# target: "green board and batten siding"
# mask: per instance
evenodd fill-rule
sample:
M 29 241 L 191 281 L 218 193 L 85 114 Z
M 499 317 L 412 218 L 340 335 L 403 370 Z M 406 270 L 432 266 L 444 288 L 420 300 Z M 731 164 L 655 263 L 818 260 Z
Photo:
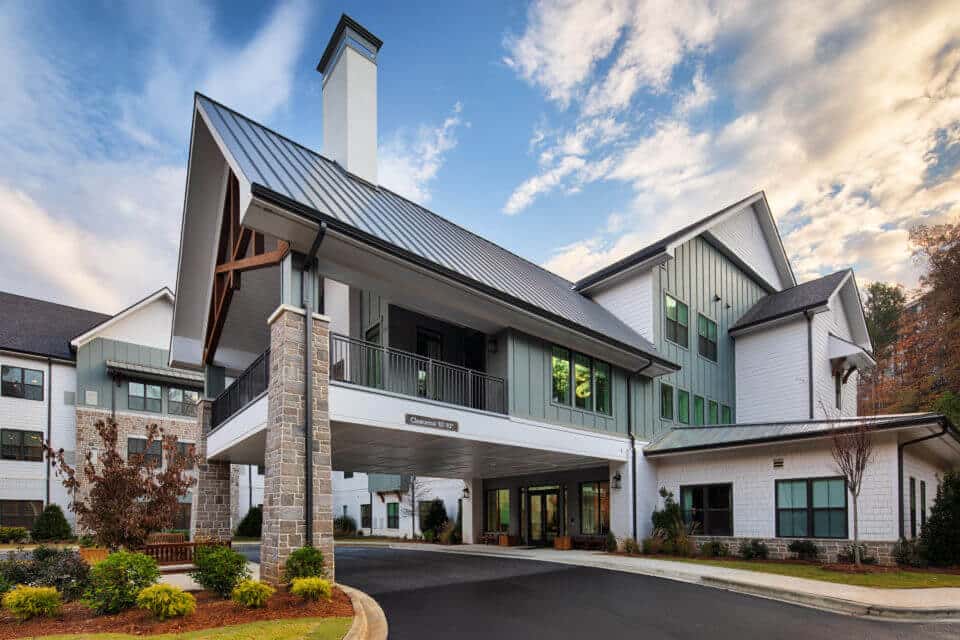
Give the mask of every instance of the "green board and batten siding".
M 653 320 L 654 340 L 660 355 L 682 366 L 680 371 L 653 381 L 645 380 L 637 384 L 636 423 L 637 438 L 648 439 L 677 424 L 660 418 L 660 383 L 666 383 L 674 387 L 674 391 L 682 389 L 690 392 L 690 423 L 693 423 L 694 394 L 732 407 L 736 416 L 734 343 L 727 333 L 730 327 L 766 293 L 764 289 L 702 237 L 696 237 L 676 249 L 673 259 L 654 269 L 653 288 Z M 689 306 L 689 332 L 688 347 L 684 348 L 664 338 L 664 296 L 666 292 Z M 718 362 L 714 363 L 698 355 L 697 340 L 697 317 L 701 313 L 718 324 Z
M 103 409 L 110 409 L 113 390 L 113 383 L 107 372 L 105 361 L 111 360 L 155 367 L 168 367 L 168 351 L 156 348 L 103 338 L 97 338 L 77 349 L 77 405 L 93 406 Z M 127 388 L 123 385 L 116 389 L 116 410 L 127 411 Z M 97 404 L 86 404 L 87 390 L 97 392 Z M 166 393 L 163 392 L 163 412 L 166 413 Z

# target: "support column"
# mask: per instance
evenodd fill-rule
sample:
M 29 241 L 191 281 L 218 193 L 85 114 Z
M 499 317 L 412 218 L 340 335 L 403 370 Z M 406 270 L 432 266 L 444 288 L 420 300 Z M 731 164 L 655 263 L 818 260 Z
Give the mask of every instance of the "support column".
M 304 419 L 305 415 L 305 319 L 304 310 L 283 304 L 270 318 L 270 374 L 265 455 L 265 480 L 263 504 L 263 530 L 261 546 L 261 579 L 274 584 L 280 582 L 285 561 L 291 552 L 307 544 L 305 513 L 306 500 Z M 334 579 L 333 506 L 331 468 L 331 437 L 328 408 L 329 356 L 329 318 L 314 313 L 312 342 L 313 366 L 312 393 L 313 397 L 313 534 L 312 545 L 323 551 L 328 577 Z
M 211 462 L 206 460 L 207 442 L 207 435 L 211 429 L 212 401 L 204 399 L 198 402 L 197 409 L 200 436 L 196 451 L 199 458 L 196 471 L 197 483 L 193 493 L 191 515 L 193 540 L 200 538 L 226 540 L 231 537 L 230 463 L 225 462 Z
M 479 544 L 480 535 L 483 521 L 483 480 L 478 478 L 464 481 L 469 491 L 469 498 L 464 498 L 462 504 L 462 535 L 464 544 Z

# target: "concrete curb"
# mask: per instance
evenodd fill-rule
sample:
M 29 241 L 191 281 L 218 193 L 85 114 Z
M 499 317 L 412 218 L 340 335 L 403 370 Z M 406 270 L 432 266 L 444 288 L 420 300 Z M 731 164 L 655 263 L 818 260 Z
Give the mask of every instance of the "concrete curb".
M 350 597 L 354 610 L 354 620 L 343 640 L 386 640 L 388 636 L 388 625 L 385 615 L 377 602 L 369 595 L 357 589 L 338 583 L 338 587 Z

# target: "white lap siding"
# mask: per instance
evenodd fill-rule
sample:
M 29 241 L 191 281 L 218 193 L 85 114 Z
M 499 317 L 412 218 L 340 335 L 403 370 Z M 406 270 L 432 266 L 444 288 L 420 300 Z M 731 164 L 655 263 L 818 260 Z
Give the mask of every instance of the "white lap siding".
M 680 501 L 680 486 L 729 483 L 733 484 L 734 537 L 776 538 L 775 515 L 775 481 L 779 479 L 797 479 L 838 476 L 830 452 L 830 440 L 817 440 L 786 445 L 755 447 L 713 452 L 703 452 L 668 458 L 655 458 L 658 486 L 667 488 Z M 877 437 L 875 460 L 866 472 L 859 502 L 861 540 L 892 541 L 898 538 L 896 491 L 896 442 L 889 436 Z M 848 532 L 853 538 L 852 504 L 848 493 Z M 774 469 L 773 458 L 783 458 L 783 467 Z M 640 514 L 642 519 L 650 514 Z
M 931 458 L 910 447 L 906 447 L 903 452 L 903 493 L 901 497 L 903 504 L 903 514 L 904 522 L 903 527 L 904 537 L 911 538 L 910 515 L 910 478 L 915 478 L 916 512 L 916 536 L 920 537 L 922 520 L 920 482 L 926 482 L 926 514 L 929 518 L 941 477 L 946 469 Z
M 738 336 L 735 340 L 736 386 L 736 422 L 743 423 L 805 419 L 809 417 L 807 323 L 805 319 L 799 319 L 759 331 Z

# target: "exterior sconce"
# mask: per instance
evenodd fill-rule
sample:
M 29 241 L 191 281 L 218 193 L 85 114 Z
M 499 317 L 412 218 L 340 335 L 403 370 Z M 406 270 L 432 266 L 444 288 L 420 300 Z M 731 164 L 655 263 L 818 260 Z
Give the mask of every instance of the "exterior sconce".
M 470 499 L 470 491 L 469 487 L 465 485 L 463 489 L 463 491 L 462 495 L 463 499 L 468 500 Z
M 620 489 L 622 486 L 622 477 L 619 471 L 612 477 L 612 489 Z

